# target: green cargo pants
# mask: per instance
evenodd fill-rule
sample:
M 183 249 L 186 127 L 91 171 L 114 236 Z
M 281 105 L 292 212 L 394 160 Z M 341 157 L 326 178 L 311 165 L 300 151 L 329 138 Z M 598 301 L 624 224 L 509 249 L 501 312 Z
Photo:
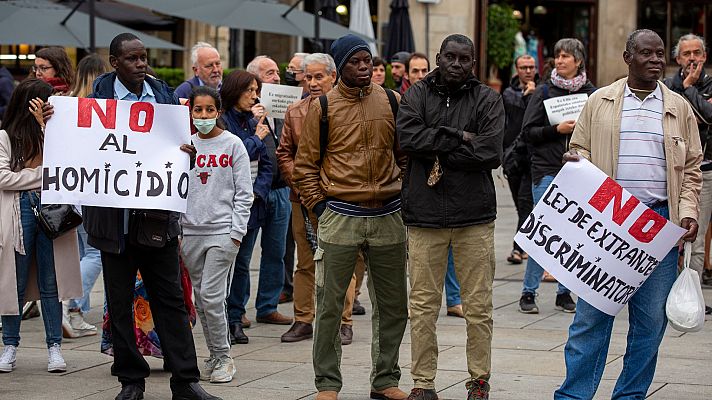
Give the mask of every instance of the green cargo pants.
M 339 331 L 345 295 L 353 274 L 359 250 L 363 251 L 369 273 L 368 288 L 373 307 L 372 316 L 372 337 L 371 356 L 372 360 L 371 387 L 378 391 L 398 385 L 401 374 L 398 363 L 399 349 L 407 322 L 406 243 L 406 232 L 399 212 L 379 217 L 362 218 L 341 215 L 327 209 L 319 220 L 318 230 L 319 246 L 314 257 L 316 264 L 316 311 L 313 354 L 316 388 L 320 391 L 340 391 L 343 382 L 340 370 L 341 346 Z

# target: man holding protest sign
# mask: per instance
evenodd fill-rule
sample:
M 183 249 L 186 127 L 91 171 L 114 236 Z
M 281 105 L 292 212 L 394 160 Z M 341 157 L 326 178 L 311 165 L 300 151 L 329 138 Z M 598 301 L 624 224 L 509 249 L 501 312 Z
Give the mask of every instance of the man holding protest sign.
M 492 312 L 492 284 L 494 277 L 494 221 L 496 217 L 496 197 L 491 171 L 500 165 L 505 117 L 501 96 L 476 79 L 472 73 L 475 49 L 471 39 L 457 34 L 446 37 L 436 58 L 438 68 L 405 91 L 398 114 L 397 129 L 401 148 L 409 157 L 402 193 L 404 222 L 408 227 L 408 242 L 410 262 L 410 286 L 412 374 L 415 386 L 408 400 L 436 400 L 435 384 L 438 350 L 435 329 L 442 298 L 442 290 L 446 274 L 449 248 L 454 256 L 454 268 L 461 287 L 461 297 L 467 328 L 467 360 L 470 379 L 466 384 L 469 400 L 484 400 L 488 399 L 491 366 Z
M 576 161 L 583 157 L 588 159 L 610 177 L 614 177 L 620 186 L 611 180 L 610 189 L 601 191 L 601 195 L 613 201 L 613 221 L 619 226 L 640 201 L 651 208 L 646 213 L 654 223 L 643 235 L 634 234 L 640 242 L 650 241 L 666 222 L 661 216 L 686 229 L 682 240 L 693 241 L 697 235 L 698 199 L 702 180 L 699 168 L 702 155 L 695 117 L 685 100 L 657 81 L 665 68 L 665 47 L 659 36 L 651 30 L 641 29 L 630 34 L 622 57 L 629 68 L 629 75 L 591 95 L 578 120 L 570 143 L 571 150 L 563 156 L 565 161 Z M 677 275 L 677 246 L 657 263 L 653 263 L 646 280 L 628 297 L 629 333 L 623 368 L 612 394 L 613 399 L 645 397 L 654 375 L 658 351 L 666 326 L 665 301 Z M 554 395 L 555 399 L 593 399 L 603 372 L 615 316 L 602 311 L 580 297 L 565 350 L 567 372 L 565 381 Z M 622 187 L 634 195 L 621 207 L 621 197 L 612 194 L 613 189 Z M 601 204 L 601 212 L 607 207 L 607 201 Z M 592 198 L 589 203 L 597 204 L 599 199 Z
M 116 399 L 141 399 L 145 390 L 145 378 L 150 374 L 150 368 L 137 349 L 134 336 L 133 291 L 137 272 L 139 268 L 150 297 L 155 327 L 160 338 L 167 367 L 172 372 L 171 389 L 174 399 L 220 399 L 205 392 L 198 383 L 199 373 L 193 339 L 180 285 L 178 251 L 179 213 L 156 210 L 130 210 L 123 208 L 85 207 L 83 216 L 89 243 L 101 251 L 105 286 L 113 340 L 114 360 L 111 373 L 119 378 L 123 388 Z M 115 72 L 102 75 L 95 80 L 93 98 L 124 100 L 157 104 L 179 104 L 172 90 L 162 81 L 146 76 L 147 52 L 141 40 L 133 34 L 123 32 L 111 41 L 109 61 Z M 194 156 L 195 150 L 191 145 L 183 145 L 180 149 Z M 146 240 L 163 243 L 147 243 Z M 148 235 L 148 240 L 139 238 Z M 165 169 L 172 167 L 168 162 Z M 144 135 L 152 134 L 144 131 Z

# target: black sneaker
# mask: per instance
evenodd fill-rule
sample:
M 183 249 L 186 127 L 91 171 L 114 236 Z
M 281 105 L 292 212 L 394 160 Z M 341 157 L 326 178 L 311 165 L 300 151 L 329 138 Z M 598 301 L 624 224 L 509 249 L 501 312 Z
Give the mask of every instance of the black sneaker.
M 490 386 L 488 382 L 484 380 L 471 380 L 466 383 L 466 388 L 468 389 L 468 393 L 467 400 L 488 400 L 489 396 Z
M 555 308 L 558 310 L 569 313 L 574 313 L 576 310 L 576 305 L 569 293 L 565 293 L 561 294 L 557 294 L 555 305 Z
M 712 270 L 705 269 L 702 274 L 702 283 L 703 285 L 712 286 Z
M 535 299 L 535 293 L 523 293 L 519 301 L 519 311 L 523 313 L 532 314 L 538 314 L 539 310 L 536 304 Z

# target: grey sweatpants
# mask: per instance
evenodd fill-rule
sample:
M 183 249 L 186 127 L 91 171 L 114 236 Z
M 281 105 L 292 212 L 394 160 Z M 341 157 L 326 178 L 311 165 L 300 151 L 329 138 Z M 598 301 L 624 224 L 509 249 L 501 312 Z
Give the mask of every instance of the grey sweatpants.
M 201 323 L 208 348 L 211 356 L 218 358 L 222 356 L 229 356 L 230 346 L 225 301 L 229 292 L 228 283 L 230 282 L 234 263 L 239 247 L 233 243 L 229 233 L 216 235 L 186 235 L 183 239 L 181 249 L 184 263 L 190 275 L 195 296 L 195 304 L 197 313 Z

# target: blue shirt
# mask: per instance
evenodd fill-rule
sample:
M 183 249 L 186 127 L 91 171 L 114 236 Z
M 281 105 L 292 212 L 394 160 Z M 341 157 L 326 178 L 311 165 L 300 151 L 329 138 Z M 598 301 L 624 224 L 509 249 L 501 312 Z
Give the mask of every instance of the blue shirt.
M 142 92 L 140 98 L 134 93 L 128 90 L 121 82 L 117 76 L 114 82 L 114 99 L 119 100 L 136 101 L 149 102 L 157 105 L 155 94 L 149 84 L 144 79 Z M 124 209 L 124 216 L 123 220 L 124 224 L 123 229 L 124 234 L 128 234 L 129 213 L 129 209 Z
M 142 92 L 140 98 L 134 93 L 128 90 L 121 82 L 117 76 L 114 83 L 114 98 L 118 100 L 137 101 L 148 102 L 156 104 L 156 98 L 152 89 L 148 83 L 144 79 Z

